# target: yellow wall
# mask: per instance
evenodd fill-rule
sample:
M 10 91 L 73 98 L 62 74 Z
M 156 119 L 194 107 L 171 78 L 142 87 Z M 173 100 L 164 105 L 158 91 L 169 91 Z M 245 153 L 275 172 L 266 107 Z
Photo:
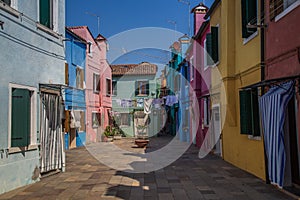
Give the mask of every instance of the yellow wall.
M 259 140 L 249 139 L 247 135 L 240 135 L 240 128 L 239 93 L 239 88 L 255 83 L 260 81 L 260 36 L 259 32 L 253 39 L 243 45 L 241 18 L 241 0 L 222 0 L 219 5 L 212 14 L 210 18 L 210 22 L 211 26 L 219 25 L 220 29 L 220 61 L 217 67 L 212 68 L 212 92 L 216 96 L 212 98 L 213 104 L 217 103 L 221 103 L 221 119 L 223 122 L 222 138 L 223 154 L 223 159 L 265 180 L 265 169 L 263 143 L 262 137 Z M 219 80 L 223 80 L 224 90 L 220 87 Z M 222 77 L 217 77 L 219 72 Z M 260 5 L 260 0 L 257 4 Z M 260 8 L 257 9 L 259 13 Z

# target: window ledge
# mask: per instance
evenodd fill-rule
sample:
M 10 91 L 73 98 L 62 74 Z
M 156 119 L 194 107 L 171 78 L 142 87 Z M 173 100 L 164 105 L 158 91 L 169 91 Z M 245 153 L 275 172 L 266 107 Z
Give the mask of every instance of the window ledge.
M 300 1 L 297 1 L 295 2 L 287 8 L 281 13 L 275 17 L 275 22 L 279 21 L 279 20 L 285 16 L 293 10 L 300 5 Z
M 0 4 L 0 8 L 3 10 L 16 17 L 19 18 L 20 13 L 16 10 L 14 9 L 10 6 L 2 2 Z
M 251 140 L 255 140 L 260 141 L 261 140 L 261 136 L 256 136 L 248 135 L 248 139 Z
M 243 45 L 245 45 L 253 39 L 258 35 L 258 31 L 255 32 L 247 38 L 244 38 L 243 41 Z
M 23 147 L 12 147 L 8 148 L 8 153 L 11 154 L 22 152 L 27 151 L 37 150 L 39 148 L 39 144 L 34 144 L 36 145 L 31 145 Z
M 36 23 L 37 28 L 53 36 L 58 39 L 59 39 L 61 35 L 59 35 L 59 34 L 55 32 L 51 29 L 37 22 Z

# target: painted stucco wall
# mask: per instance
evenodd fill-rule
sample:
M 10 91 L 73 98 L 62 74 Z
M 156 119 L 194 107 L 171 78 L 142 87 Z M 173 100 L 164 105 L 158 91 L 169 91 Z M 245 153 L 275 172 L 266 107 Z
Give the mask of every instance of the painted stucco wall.
M 2 193 L 37 181 L 40 179 L 33 180 L 32 177 L 36 167 L 39 167 L 39 154 L 37 146 L 39 135 L 39 96 L 36 94 L 39 89 L 39 83 L 43 83 L 64 84 L 64 59 L 65 55 L 64 50 L 64 44 L 62 40 L 64 36 L 65 16 L 65 0 L 59 0 L 58 25 L 58 33 L 62 35 L 59 36 L 53 32 L 50 34 L 37 27 L 36 22 L 39 21 L 37 8 L 39 0 L 32 0 L 24 2 L 19 0 L 17 9 L 25 15 L 20 16 L 16 10 L 17 17 L 6 12 L 0 5 L 0 18 L 4 23 L 3 28 L 0 33 L 0 38 L 1 42 L 0 49 L 1 53 L 0 60 L 0 99 L 1 103 L 0 108 L 0 125 L 1 129 L 0 138 L 0 150 L 4 150 L 0 157 L 0 193 Z M 35 89 L 36 99 L 36 105 L 34 105 L 35 113 L 33 113 L 34 122 L 33 123 L 36 127 L 35 131 L 31 133 L 33 137 L 38 139 L 31 142 L 32 150 L 8 154 L 4 153 L 12 149 L 8 147 L 9 130 L 9 118 L 8 116 L 10 108 L 9 83 L 13 83 L 19 85 L 27 87 L 29 86 Z
M 129 99 L 134 100 L 142 98 L 146 98 L 150 97 L 154 98 L 155 96 L 151 97 L 151 92 L 156 92 L 156 83 L 155 76 L 153 75 L 139 75 L 137 76 L 127 75 L 125 76 L 113 76 L 113 80 L 117 82 L 116 87 L 117 91 L 117 95 L 113 96 L 112 99 L 112 110 L 121 113 L 129 113 L 135 110 L 143 110 L 144 108 L 135 107 L 125 108 L 120 107 L 116 102 L 117 98 L 118 100 L 125 99 Z M 135 82 L 139 80 L 149 80 L 149 96 L 135 96 Z M 120 127 L 124 132 L 127 136 L 134 136 L 134 127 L 133 118 L 131 114 L 130 117 L 130 125 L 128 126 L 122 126 Z
M 246 42 L 242 39 L 241 16 L 241 1 L 236 0 L 232 1 L 227 0 L 220 3 L 211 16 L 211 26 L 215 26 L 219 25 L 220 29 L 220 61 L 216 68 L 212 68 L 212 92 L 218 94 L 214 96 L 212 104 L 221 103 L 221 119 L 224 124 L 222 132 L 223 159 L 251 173 L 260 178 L 265 179 L 265 170 L 264 157 L 263 142 L 262 138 L 255 139 L 249 139 L 247 135 L 241 135 L 240 132 L 239 90 L 240 88 L 260 81 L 260 35 L 259 31 L 254 38 Z M 218 88 L 218 81 L 217 76 L 219 70 L 224 84 L 225 92 L 222 92 L 220 86 Z M 257 4 L 260 5 L 260 0 Z M 258 11 L 260 10 L 258 5 Z

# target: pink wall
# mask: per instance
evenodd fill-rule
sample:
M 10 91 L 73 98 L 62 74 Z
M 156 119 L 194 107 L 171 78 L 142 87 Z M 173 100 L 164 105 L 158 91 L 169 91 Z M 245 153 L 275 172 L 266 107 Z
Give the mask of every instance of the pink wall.
M 199 148 L 201 146 L 205 137 L 208 127 L 202 126 L 204 114 L 203 101 L 200 97 L 209 93 L 209 86 L 211 78 L 210 68 L 204 69 L 204 54 L 205 52 L 203 48 L 204 46 L 204 41 L 206 37 L 206 34 L 210 32 L 209 23 L 201 33 L 193 42 L 193 53 L 194 67 L 190 69 L 193 71 L 194 76 L 193 80 L 191 74 L 191 91 L 189 92 L 194 92 L 195 96 L 191 96 L 191 100 L 195 107 L 198 103 L 199 109 L 198 117 L 199 119 L 198 125 L 198 130 L 194 130 L 191 128 L 191 134 L 196 131 L 196 144 Z M 195 9 L 194 14 L 194 33 L 196 36 L 204 21 L 205 23 L 204 17 L 206 13 L 198 12 Z
M 86 70 L 85 79 L 86 87 L 85 91 L 86 101 L 86 130 L 87 134 L 86 141 L 87 143 L 96 142 L 100 140 L 102 132 L 108 124 L 108 114 L 107 110 L 111 110 L 111 97 L 106 96 L 106 78 L 111 79 L 111 69 L 106 59 L 106 50 L 107 52 L 106 40 L 100 35 L 95 40 L 87 26 L 80 26 L 78 27 L 71 27 L 70 29 L 88 42 L 92 43 L 91 53 L 89 53 L 89 49 L 87 47 L 86 56 Z M 92 127 L 92 112 L 100 112 L 102 121 L 101 123 L 101 127 L 95 128 Z M 93 90 L 93 74 L 100 74 L 100 93 L 95 93 Z

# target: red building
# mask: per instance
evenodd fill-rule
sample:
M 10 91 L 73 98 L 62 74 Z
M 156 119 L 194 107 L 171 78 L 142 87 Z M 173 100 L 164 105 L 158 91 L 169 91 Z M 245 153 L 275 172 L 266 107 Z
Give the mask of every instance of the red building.
M 259 24 L 265 33 L 264 35 L 265 47 L 262 51 L 262 57 L 264 57 L 265 63 L 265 68 L 262 72 L 262 81 L 260 85 L 264 92 L 261 97 L 270 95 L 271 87 L 276 93 L 276 87 L 278 87 L 278 91 L 281 89 L 285 89 L 283 84 L 292 81 L 291 96 L 283 110 L 283 124 L 282 122 L 283 133 L 278 135 L 282 137 L 281 144 L 284 144 L 284 150 L 281 155 L 285 155 L 285 159 L 283 159 L 283 168 L 284 172 L 282 176 L 283 180 L 283 186 L 290 186 L 294 184 L 300 184 L 300 150 L 300 111 L 299 113 L 300 105 L 299 87 L 300 73 L 300 38 L 299 34 L 300 30 L 300 25 L 299 21 L 300 17 L 300 0 L 271 0 L 269 1 L 265 1 L 265 17 L 262 22 L 263 24 Z M 272 132 L 273 136 L 276 130 L 267 132 L 268 128 L 264 127 L 269 126 L 275 128 L 279 123 L 272 124 L 272 120 L 271 122 L 263 124 L 265 137 L 264 136 L 268 164 L 267 168 L 269 173 L 269 179 L 276 184 L 280 184 L 274 180 L 272 173 L 273 169 L 279 166 L 279 160 L 276 164 L 272 163 L 268 154 L 268 150 L 271 150 L 273 145 L 280 148 L 280 141 L 276 145 L 274 141 L 268 142 L 268 135 Z M 272 106 L 271 111 L 275 109 L 276 105 L 274 104 L 268 104 L 268 106 Z M 274 155 L 271 156 L 275 159 Z

